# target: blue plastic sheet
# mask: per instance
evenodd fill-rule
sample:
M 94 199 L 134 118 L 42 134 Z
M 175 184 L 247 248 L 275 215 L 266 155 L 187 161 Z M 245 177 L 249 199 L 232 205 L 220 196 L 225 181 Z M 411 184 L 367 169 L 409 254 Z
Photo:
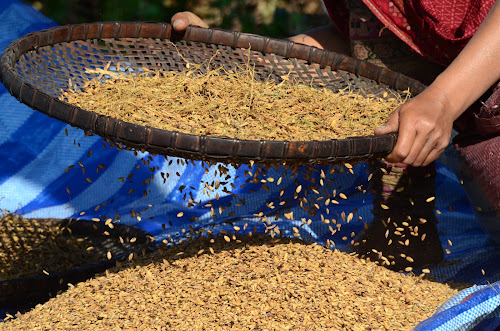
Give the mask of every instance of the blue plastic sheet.
M 304 174 L 292 178 L 285 176 L 279 188 L 275 183 L 268 183 L 269 192 L 261 188 L 262 183 L 248 184 L 240 188 L 246 179 L 247 166 L 228 168 L 232 180 L 213 191 L 210 199 L 203 191 L 206 183 L 223 182 L 220 173 L 215 176 L 213 168 L 207 174 L 199 162 L 186 164 L 175 158 L 152 157 L 148 154 L 110 149 L 99 136 L 85 137 L 83 132 L 35 111 L 20 103 L 8 93 L 2 84 L 0 88 L 0 190 L 0 209 L 18 212 L 26 217 L 78 218 L 89 219 L 105 215 L 109 217 L 119 216 L 123 224 L 136 225 L 149 232 L 159 241 L 166 238 L 181 239 L 186 235 L 181 231 L 189 226 L 196 228 L 211 228 L 214 232 L 231 228 L 227 221 L 242 227 L 247 222 L 249 231 L 256 225 L 259 231 L 265 231 L 265 226 L 256 215 L 262 212 L 287 235 L 292 235 L 292 227 L 302 224 L 301 218 L 311 219 L 311 224 L 300 228 L 302 237 L 324 244 L 328 240 L 332 240 L 338 249 L 346 248 L 340 234 L 333 235 L 318 216 L 312 217 L 296 204 L 286 204 L 293 213 L 293 219 L 273 218 L 280 210 L 278 197 L 281 189 L 285 189 L 284 196 L 292 199 L 296 186 L 308 180 Z M 448 263 L 430 268 L 437 281 L 456 281 L 481 285 L 464 290 L 452 298 L 438 310 L 434 316 L 420 324 L 415 330 L 495 330 L 500 324 L 500 286 L 497 282 L 500 278 L 500 252 L 478 225 L 464 191 L 453 171 L 438 162 L 436 184 L 436 208 L 440 210 L 438 228 L 442 245 L 451 251 L 444 257 Z M 330 213 L 349 212 L 356 209 L 363 222 L 343 222 L 343 233 L 360 232 L 364 222 L 372 220 L 371 205 L 373 197 L 368 193 L 362 194 L 358 187 L 368 188 L 367 164 L 362 163 L 355 166 L 353 174 L 340 174 L 326 175 L 350 198 L 338 206 L 330 205 Z M 17 1 L 0 1 L 0 51 L 12 41 L 29 32 L 51 27 L 54 23 L 29 6 Z M 210 216 L 211 209 L 202 205 L 215 197 L 219 193 L 218 204 L 226 209 L 215 218 Z M 268 170 L 267 176 L 276 180 L 283 175 L 283 168 Z M 243 206 L 236 206 L 242 202 L 223 190 L 224 186 L 246 202 Z M 188 207 L 189 192 L 194 200 L 203 202 L 198 206 Z M 312 175 L 319 181 L 321 166 Z M 131 210 L 140 211 L 140 215 L 132 214 Z M 274 209 L 268 207 L 270 202 L 274 202 Z M 134 174 L 132 178 L 126 178 L 130 173 Z M 182 218 L 177 217 L 180 212 L 184 214 Z

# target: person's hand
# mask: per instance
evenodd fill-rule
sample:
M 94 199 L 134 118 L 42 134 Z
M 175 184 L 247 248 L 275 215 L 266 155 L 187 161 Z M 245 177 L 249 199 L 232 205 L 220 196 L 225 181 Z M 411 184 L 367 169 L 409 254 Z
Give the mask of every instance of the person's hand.
M 376 129 L 374 134 L 378 135 L 387 134 L 393 132 L 398 132 L 398 140 L 392 152 L 385 158 L 388 162 L 395 163 L 403 163 L 414 166 L 425 166 L 436 160 L 448 145 L 451 135 L 455 112 L 452 111 L 450 103 L 445 93 L 440 89 L 429 87 L 423 92 L 397 108 L 390 116 L 385 125 Z
M 178 32 L 184 32 L 187 28 L 187 27 L 191 25 L 198 26 L 206 28 L 208 28 L 208 26 L 203 20 L 193 13 L 192 12 L 184 11 L 186 12 L 181 12 L 177 13 L 172 17 L 171 22 L 173 29 Z

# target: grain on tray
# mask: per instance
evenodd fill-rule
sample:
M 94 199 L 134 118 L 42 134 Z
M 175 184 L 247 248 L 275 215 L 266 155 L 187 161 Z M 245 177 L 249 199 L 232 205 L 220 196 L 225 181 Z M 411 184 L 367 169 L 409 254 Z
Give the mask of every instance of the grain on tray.
M 405 100 L 399 96 L 389 96 L 385 92 L 385 98 L 366 96 L 347 90 L 333 91 L 327 88 L 313 88 L 310 83 L 283 76 L 280 83 L 270 78 L 262 80 L 256 78 L 255 69 L 249 62 L 235 70 L 229 70 L 205 62 L 201 64 L 188 64 L 185 71 L 150 71 L 143 68 L 142 72 L 110 71 L 108 66 L 104 69 L 89 71 L 98 75 L 82 88 L 72 86 L 61 94 L 60 99 L 90 111 L 140 125 L 198 135 L 222 136 L 243 139 L 289 140 L 293 141 L 338 139 L 354 136 L 372 136 L 375 128 L 384 124 L 390 113 Z

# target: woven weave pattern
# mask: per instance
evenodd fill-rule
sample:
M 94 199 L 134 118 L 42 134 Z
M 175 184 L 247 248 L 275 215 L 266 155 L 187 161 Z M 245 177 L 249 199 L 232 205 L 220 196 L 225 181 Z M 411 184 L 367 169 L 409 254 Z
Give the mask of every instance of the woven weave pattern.
M 304 60 L 293 58 L 289 59 L 276 55 L 241 49 L 233 49 L 228 46 L 181 41 L 176 43 L 154 39 L 114 39 L 79 41 L 41 47 L 22 56 L 15 66 L 17 72 L 27 83 L 37 87 L 41 91 L 58 98 L 63 90 L 69 88 L 70 81 L 73 87 L 83 86 L 88 80 L 99 75 L 89 73 L 88 70 L 95 70 L 109 65 L 109 71 L 117 71 L 120 67 L 122 72 L 133 74 L 145 69 L 184 72 L 187 63 L 202 63 L 210 60 L 212 67 L 223 67 L 227 70 L 237 70 L 239 66 L 247 64 L 255 68 L 255 78 L 259 81 L 265 81 L 270 78 L 278 83 L 282 81 L 282 76 L 288 75 L 296 80 L 317 88 L 327 88 L 334 91 L 349 89 L 364 95 L 372 94 L 381 97 L 387 92 L 392 95 L 396 92 L 385 85 L 375 84 L 372 80 L 341 70 L 335 72 L 327 68 L 321 69 L 319 64 L 309 64 Z M 206 72 L 206 67 L 201 67 L 200 72 Z
M 408 89 L 415 95 L 425 88 L 422 84 L 400 74 L 335 53 L 283 40 L 272 39 L 254 35 L 191 27 L 181 36 L 173 35 L 169 24 L 141 23 L 97 23 L 54 28 L 30 34 L 15 41 L 7 48 L 1 58 L 0 77 L 11 93 L 26 104 L 48 115 L 80 128 L 142 150 L 147 150 L 153 153 L 207 160 L 244 163 L 252 160 L 263 163 L 318 163 L 371 158 L 389 153 L 395 145 L 396 138 L 394 134 L 383 136 L 358 137 L 339 140 L 291 142 L 287 141 L 255 141 L 206 136 L 198 136 L 135 125 L 87 111 L 57 99 L 66 88 L 78 88 L 97 75 L 88 71 L 105 68 L 135 74 L 144 70 L 182 71 L 186 69 L 187 62 L 198 63 L 209 61 L 213 65 L 232 70 L 244 64 L 255 66 L 255 75 L 258 80 L 272 79 L 280 83 L 284 74 L 317 88 L 327 88 L 332 90 L 349 89 L 355 92 L 380 96 L 392 96 Z

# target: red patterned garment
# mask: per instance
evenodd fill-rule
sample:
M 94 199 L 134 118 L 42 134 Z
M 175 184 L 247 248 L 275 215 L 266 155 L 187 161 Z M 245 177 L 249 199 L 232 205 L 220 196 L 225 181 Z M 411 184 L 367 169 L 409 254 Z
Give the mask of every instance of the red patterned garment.
M 362 0 L 374 15 L 392 32 L 416 52 L 431 61 L 443 65 L 449 65 L 471 38 L 494 4 L 495 0 L 394 0 L 390 1 L 378 0 Z M 344 0 L 324 0 L 325 6 L 338 29 L 347 36 L 349 29 L 349 11 Z
M 324 4 L 337 28 L 350 41 L 353 57 L 387 67 L 423 81 L 417 74 L 428 71 L 429 61 L 445 66 L 449 65 L 470 40 L 494 4 L 495 0 L 394 0 L 390 1 L 376 0 L 324 0 Z M 467 110 L 453 125 L 460 134 L 454 140 L 454 144 L 460 156 L 475 178 L 496 212 L 500 217 L 500 154 L 497 149 L 500 144 L 500 84 L 482 105 L 478 102 Z M 416 57 L 404 51 L 399 53 L 397 51 L 408 47 L 422 57 Z M 423 66 L 415 58 L 428 60 Z M 435 72 L 429 72 L 431 80 Z M 393 43 L 396 38 L 400 43 Z

